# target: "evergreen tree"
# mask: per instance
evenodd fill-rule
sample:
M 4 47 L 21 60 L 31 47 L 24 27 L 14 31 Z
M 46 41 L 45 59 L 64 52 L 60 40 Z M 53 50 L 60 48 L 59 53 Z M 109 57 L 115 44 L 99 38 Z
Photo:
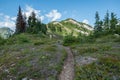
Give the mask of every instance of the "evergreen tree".
M 25 32 L 27 28 L 27 18 L 25 13 L 24 12 L 23 18 L 25 27 Z
M 45 34 L 46 34 L 47 30 L 47 28 L 45 24 L 41 23 L 41 21 L 37 19 L 35 13 L 33 11 L 30 17 L 29 15 L 28 22 L 28 26 L 27 31 L 30 33 L 39 33 L 40 31 Z
M 45 34 L 46 34 L 47 30 L 47 28 L 46 24 L 43 24 L 42 22 L 41 27 L 41 32 Z
M 104 29 L 107 30 L 110 28 L 110 23 L 109 16 L 109 12 L 107 10 L 104 20 Z
M 34 12 L 33 13 L 32 11 L 31 16 L 29 16 L 28 21 L 28 26 L 27 31 L 30 33 L 36 33 L 40 30 L 36 27 L 38 26 L 36 16 Z
M 113 13 L 111 13 L 111 17 L 110 24 L 110 28 L 113 32 L 115 30 L 116 26 L 117 22 L 118 23 L 116 15 Z
M 100 21 L 100 18 L 98 12 L 96 12 L 95 17 L 96 22 L 95 20 L 95 26 L 94 27 L 95 33 L 98 32 L 100 32 L 102 28 L 102 21 Z
M 26 23 L 24 19 L 22 14 L 21 7 L 19 5 L 19 9 L 16 22 L 16 29 L 15 33 L 20 33 L 25 32 L 26 27 Z
M 103 25 L 103 21 L 101 21 L 103 20 L 99 21 L 99 25 L 98 30 L 100 32 L 102 32 L 103 27 L 102 29 Z
M 53 24 L 49 23 L 51 24 L 48 24 L 48 26 L 52 32 L 56 32 L 56 28 Z

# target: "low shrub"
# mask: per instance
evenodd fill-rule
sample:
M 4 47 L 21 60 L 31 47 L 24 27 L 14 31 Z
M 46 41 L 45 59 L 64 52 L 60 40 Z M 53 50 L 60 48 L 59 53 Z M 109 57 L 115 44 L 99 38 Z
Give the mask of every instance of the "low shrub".
M 6 40 L 0 37 L 0 46 L 5 44 L 6 42 Z
M 87 53 L 93 53 L 98 51 L 100 49 L 97 47 L 82 47 L 78 49 L 78 51 L 81 55 L 82 52 L 82 54 Z
M 70 35 L 68 35 L 64 37 L 63 41 L 63 45 L 66 46 L 70 45 L 74 43 L 78 43 L 79 41 L 79 39 L 74 36 Z
M 116 80 L 119 80 L 120 79 L 119 74 L 120 76 L 120 68 L 119 64 L 120 64 L 119 60 L 111 58 L 101 58 L 100 60 L 91 64 L 86 65 L 81 67 L 76 65 L 76 72 L 75 70 L 76 74 L 75 80 L 113 80 L 115 76 Z
M 19 44 L 31 42 L 30 41 L 28 38 L 29 37 L 24 34 L 20 34 L 18 35 L 14 35 L 8 39 L 7 38 L 6 44 L 10 45 L 13 44 Z
M 119 38 L 117 38 L 113 41 L 116 42 L 120 42 L 120 36 Z
M 46 46 L 42 49 L 49 52 L 50 51 L 51 52 L 55 52 L 56 51 L 56 47 L 58 46 L 55 45 L 50 45 Z
M 35 40 L 34 45 L 40 45 L 45 43 L 42 41 L 36 41 Z

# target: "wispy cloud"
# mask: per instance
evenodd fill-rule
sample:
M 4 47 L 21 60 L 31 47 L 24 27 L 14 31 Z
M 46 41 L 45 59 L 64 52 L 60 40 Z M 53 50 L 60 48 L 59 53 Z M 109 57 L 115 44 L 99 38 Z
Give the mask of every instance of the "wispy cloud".
M 57 11 L 59 10 L 52 10 L 47 14 L 41 15 L 41 10 L 34 9 L 34 8 L 28 5 L 26 5 L 24 10 L 23 8 L 23 16 L 25 14 L 27 18 L 30 16 L 33 11 L 35 12 L 36 16 L 36 18 L 42 21 L 45 19 L 49 19 L 50 21 L 54 21 L 61 18 L 62 14 L 59 12 Z M 10 16 L 2 13 L 0 13 L 0 27 L 7 27 L 15 31 L 15 26 L 16 18 L 18 17 L 14 16 Z
M 17 17 L 11 17 L 11 20 L 15 21 Z
M 44 16 L 41 16 L 41 10 L 34 9 L 34 8 L 28 5 L 26 5 L 26 7 L 24 11 L 24 13 L 25 13 L 27 18 L 30 16 L 33 11 L 35 12 L 36 16 L 36 18 L 42 21 L 43 19 L 44 21 Z
M 49 20 L 54 21 L 61 18 L 62 14 L 59 12 L 57 11 L 59 10 L 53 10 L 47 14 L 46 15 L 46 16 Z
M 12 19 L 13 17 L 6 15 L 2 13 L 0 13 L 0 27 L 7 27 L 13 30 L 15 30 L 15 20 Z
M 82 22 L 88 24 L 89 24 L 89 21 L 86 19 L 85 18 Z
M 2 13 L 0 13 L 0 27 L 7 27 L 13 30 L 14 32 L 15 30 L 15 25 L 16 17 L 14 17 L 16 16 L 12 17 L 8 15 L 6 15 Z M 27 18 L 28 17 L 29 17 L 33 11 L 34 11 L 36 15 L 36 19 L 37 18 L 42 21 L 43 19 L 44 21 L 44 16 L 40 16 L 40 10 L 37 10 L 33 8 L 30 6 L 26 5 L 26 7 L 24 11 L 23 10 L 23 15 L 25 13 Z

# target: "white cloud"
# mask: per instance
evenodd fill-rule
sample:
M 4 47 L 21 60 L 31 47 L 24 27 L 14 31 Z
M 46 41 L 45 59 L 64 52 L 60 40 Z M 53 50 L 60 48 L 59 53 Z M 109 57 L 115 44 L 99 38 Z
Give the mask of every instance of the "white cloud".
M 11 20 L 15 21 L 17 17 L 11 17 Z
M 0 13 L 0 27 L 7 27 L 13 30 L 14 32 L 15 30 L 15 22 L 17 17 L 13 17 L 6 15 L 2 13 Z M 23 13 L 23 16 L 25 14 L 27 18 L 30 16 L 33 11 L 34 11 L 36 15 L 36 19 L 37 18 L 42 21 L 43 19 L 44 21 L 44 16 L 40 16 L 40 10 L 37 10 L 33 8 L 30 6 L 26 5 L 25 9 Z
M 34 11 L 36 15 L 36 19 L 37 18 L 42 21 L 43 19 L 44 21 L 44 16 L 40 16 L 40 12 L 42 11 L 35 9 L 28 5 L 27 4 L 24 12 L 27 18 L 31 15 L 32 12 Z
M 2 13 L 0 13 L 0 28 L 3 27 L 7 27 L 13 30 L 14 32 L 15 30 L 15 22 L 17 17 L 13 17 L 6 15 Z M 27 5 L 24 12 L 23 11 L 23 15 L 25 12 L 26 17 L 29 17 L 33 11 L 34 11 L 36 15 L 36 19 L 37 18 L 42 21 L 43 19 L 44 21 L 44 16 L 40 16 L 40 10 L 37 10 Z
M 0 13 L 0 27 L 7 27 L 13 30 L 15 30 L 15 22 L 14 19 L 13 21 L 11 17 L 2 13 Z
M 89 24 L 89 21 L 86 19 L 85 18 L 82 22 L 88 24 Z
M 47 14 L 46 13 L 46 17 L 50 19 L 52 21 L 54 21 L 61 18 L 62 14 L 61 16 L 61 13 L 56 10 L 53 10 Z
M 23 14 L 25 14 L 27 18 L 30 16 L 33 11 L 35 12 L 36 16 L 36 18 L 42 21 L 46 18 L 47 20 L 47 18 L 52 21 L 54 21 L 61 18 L 62 14 L 61 16 L 61 13 L 56 10 L 52 10 L 52 11 L 45 15 L 41 15 L 41 11 L 33 8 L 33 7 L 26 5 L 25 10 L 24 8 Z M 3 14 L 5 13 L 0 13 L 0 28 L 3 27 L 7 27 L 13 30 L 14 32 L 15 30 L 15 22 L 17 17 L 15 16 L 11 16 Z

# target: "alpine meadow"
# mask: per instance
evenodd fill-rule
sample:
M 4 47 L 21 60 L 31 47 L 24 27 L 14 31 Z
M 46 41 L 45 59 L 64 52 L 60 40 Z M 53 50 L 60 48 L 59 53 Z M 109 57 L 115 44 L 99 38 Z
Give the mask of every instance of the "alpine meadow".
M 1 0 L 0 3 L 0 80 L 120 80 L 120 9 L 119 0 L 79 0 L 50 0 L 52 1 L 40 0 Z

